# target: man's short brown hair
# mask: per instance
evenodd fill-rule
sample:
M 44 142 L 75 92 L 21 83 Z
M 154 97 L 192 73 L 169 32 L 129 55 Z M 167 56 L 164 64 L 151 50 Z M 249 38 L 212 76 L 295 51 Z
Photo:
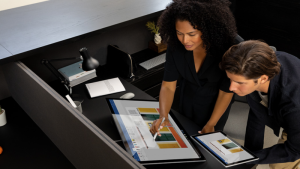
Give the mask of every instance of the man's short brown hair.
M 280 72 L 280 64 L 277 60 L 275 52 L 270 48 L 268 44 L 257 40 L 248 40 L 250 41 L 245 41 L 231 47 L 227 50 L 223 56 L 220 66 L 221 69 L 233 74 L 241 75 L 248 79 L 257 79 L 263 75 L 267 75 L 271 79 Z

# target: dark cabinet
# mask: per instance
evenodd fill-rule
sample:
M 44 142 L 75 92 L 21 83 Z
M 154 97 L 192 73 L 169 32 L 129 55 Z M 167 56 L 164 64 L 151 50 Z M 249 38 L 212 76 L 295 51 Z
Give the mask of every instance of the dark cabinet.
M 155 70 L 148 74 L 145 71 L 145 75 L 140 76 L 140 77 L 133 80 L 131 80 L 131 84 L 132 84 L 144 91 L 146 91 L 155 86 L 162 83 L 164 73 L 164 69 L 163 65 L 161 65 L 157 68 L 155 68 Z M 154 97 L 156 96 L 149 94 Z M 142 67 L 141 69 L 143 69 Z
M 162 83 L 160 83 L 156 85 L 151 87 L 144 91 L 146 92 L 146 93 L 157 99 L 158 99 L 160 90 Z

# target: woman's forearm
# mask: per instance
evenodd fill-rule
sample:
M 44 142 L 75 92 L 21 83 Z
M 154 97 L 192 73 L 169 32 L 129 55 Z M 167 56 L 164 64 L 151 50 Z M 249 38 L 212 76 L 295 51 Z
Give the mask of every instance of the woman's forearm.
M 233 93 L 228 93 L 221 90 L 219 90 L 219 92 L 217 100 L 215 104 L 215 106 L 212 114 L 210 119 L 207 123 L 207 125 L 211 126 L 215 126 L 221 117 L 225 112 L 229 105 L 232 99 L 233 95 Z
M 174 97 L 174 94 L 176 89 L 176 85 L 177 81 L 169 82 L 163 81 L 162 84 L 159 97 L 159 108 L 160 118 L 153 121 L 152 125 L 150 129 L 150 132 L 153 134 L 157 133 L 160 137 L 159 129 L 166 125 L 170 124 L 169 123 L 168 115 L 172 105 Z M 162 124 L 163 116 L 165 119 L 165 120 Z
M 163 80 L 162 86 L 160 92 L 159 98 L 160 118 L 165 117 L 167 120 L 168 118 L 168 114 L 170 111 L 174 98 L 174 96 L 176 88 L 176 82 L 164 82 Z

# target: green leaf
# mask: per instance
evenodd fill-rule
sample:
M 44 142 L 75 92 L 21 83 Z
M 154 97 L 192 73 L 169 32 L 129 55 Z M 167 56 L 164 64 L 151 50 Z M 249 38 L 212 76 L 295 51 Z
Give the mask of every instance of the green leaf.
M 155 25 L 155 24 L 154 20 L 153 22 L 149 21 L 146 23 L 147 28 L 151 31 L 151 33 L 157 34 L 159 29 L 159 27 Z

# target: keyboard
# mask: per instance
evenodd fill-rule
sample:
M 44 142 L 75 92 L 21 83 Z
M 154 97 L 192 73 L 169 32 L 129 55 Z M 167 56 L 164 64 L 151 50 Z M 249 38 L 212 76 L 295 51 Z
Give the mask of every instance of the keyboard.
M 147 70 L 148 70 L 165 62 L 166 60 L 166 53 L 162 54 L 146 61 L 139 64 L 141 66 Z

